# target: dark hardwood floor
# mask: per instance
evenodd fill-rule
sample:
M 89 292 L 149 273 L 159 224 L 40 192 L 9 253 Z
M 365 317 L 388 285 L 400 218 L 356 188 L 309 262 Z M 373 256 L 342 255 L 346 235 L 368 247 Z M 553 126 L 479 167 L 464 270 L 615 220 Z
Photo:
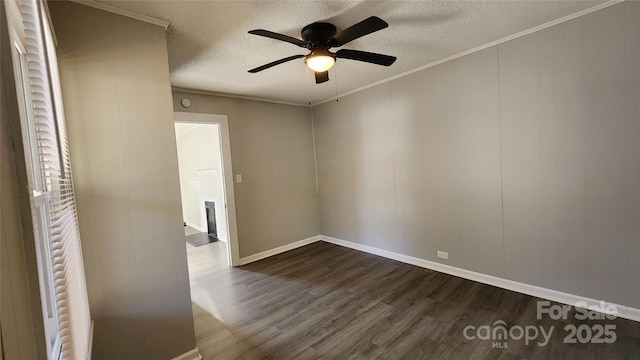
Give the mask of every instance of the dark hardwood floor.
M 537 298 L 505 290 L 330 244 L 319 242 L 238 268 L 228 268 L 224 243 L 218 242 L 196 248 L 188 245 L 188 251 L 197 344 L 206 360 L 235 359 L 559 359 L 640 359 L 640 323 L 622 319 L 577 321 L 572 308 L 567 320 L 536 319 Z M 499 320 L 505 321 L 507 328 L 521 327 L 533 333 L 534 326 L 547 332 L 554 327 L 547 346 L 538 346 L 544 339 L 541 334 L 527 345 L 525 339 L 487 340 L 465 338 L 464 329 L 468 326 L 476 326 L 466 333 L 478 336 L 477 328 L 486 324 L 491 327 Z M 567 344 L 563 342 L 568 333 L 564 329 L 567 324 L 582 325 L 615 325 L 616 342 L 610 344 Z

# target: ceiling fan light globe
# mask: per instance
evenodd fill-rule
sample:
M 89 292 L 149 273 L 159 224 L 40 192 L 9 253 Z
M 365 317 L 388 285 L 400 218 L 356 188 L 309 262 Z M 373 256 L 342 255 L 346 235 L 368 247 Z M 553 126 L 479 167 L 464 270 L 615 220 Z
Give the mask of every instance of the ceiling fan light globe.
M 316 72 L 325 72 L 329 70 L 335 63 L 335 58 L 329 55 L 316 55 L 308 57 L 305 61 L 305 64 L 312 70 Z

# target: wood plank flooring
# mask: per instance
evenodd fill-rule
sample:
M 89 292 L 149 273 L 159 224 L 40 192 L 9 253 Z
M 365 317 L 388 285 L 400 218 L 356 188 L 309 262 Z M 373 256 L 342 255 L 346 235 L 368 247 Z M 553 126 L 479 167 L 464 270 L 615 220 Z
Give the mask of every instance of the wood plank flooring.
M 536 320 L 536 298 L 322 242 L 315 243 L 238 268 L 227 267 L 225 243 L 217 242 L 196 248 L 188 245 L 188 252 L 197 343 L 205 360 L 302 359 L 640 359 L 640 323 L 622 319 L 580 322 L 574 319 L 575 311 L 571 311 L 568 321 L 555 321 L 546 316 L 541 320 Z M 490 325 L 499 320 L 504 320 L 508 327 L 532 325 L 554 330 L 547 346 L 538 346 L 536 341 L 543 341 L 542 335 L 527 346 L 524 340 L 507 339 L 506 348 L 494 348 L 492 340 L 467 340 L 463 333 L 464 327 Z M 615 325 L 617 340 L 612 344 L 564 344 L 563 340 L 567 334 L 564 328 L 566 324 Z
M 185 232 L 185 236 L 188 236 L 196 234 L 202 233 L 202 232 L 196 229 L 186 225 L 184 227 Z

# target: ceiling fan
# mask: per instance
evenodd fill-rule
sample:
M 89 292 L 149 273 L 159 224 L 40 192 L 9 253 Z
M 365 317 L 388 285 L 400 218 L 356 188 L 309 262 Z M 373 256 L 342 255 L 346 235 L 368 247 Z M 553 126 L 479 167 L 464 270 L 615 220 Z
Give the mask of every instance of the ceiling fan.
M 380 54 L 356 50 L 340 49 L 334 53 L 328 50 L 334 47 L 340 47 L 358 38 L 388 27 L 388 23 L 376 16 L 372 16 L 338 33 L 335 25 L 325 22 L 315 22 L 304 27 L 301 32 L 302 40 L 296 38 L 262 29 L 252 30 L 248 33 L 291 43 L 300 47 L 308 49 L 310 53 L 306 55 L 293 55 L 249 70 L 250 73 L 256 73 L 269 68 L 296 59 L 305 58 L 305 65 L 315 72 L 315 79 L 317 84 L 329 81 L 328 71 L 334 64 L 337 58 L 361 61 L 385 66 L 389 66 L 396 61 L 396 57 Z

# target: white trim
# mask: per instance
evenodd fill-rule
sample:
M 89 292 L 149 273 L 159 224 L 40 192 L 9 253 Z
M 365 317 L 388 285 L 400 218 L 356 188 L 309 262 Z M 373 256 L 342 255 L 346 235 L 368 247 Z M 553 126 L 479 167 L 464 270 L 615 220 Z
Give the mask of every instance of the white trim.
M 344 240 L 323 235 L 319 235 L 322 241 L 391 259 L 413 265 L 474 281 L 529 295 L 573 306 L 580 301 L 586 302 L 588 306 L 598 306 L 601 300 L 593 299 L 536 286 L 505 279 L 447 265 L 373 247 Z M 635 321 L 640 322 L 640 309 L 611 303 L 617 307 L 617 316 L 623 318 Z
M 202 90 L 190 89 L 172 86 L 172 92 L 179 92 L 193 94 L 213 96 L 239 99 L 256 101 L 270 103 L 285 105 L 305 107 L 311 108 L 313 106 L 306 103 L 299 103 L 283 101 L 273 100 L 259 97 L 255 97 L 240 95 L 224 93 L 215 92 Z
M 479 46 L 416 68 L 402 73 L 358 88 L 324 100 L 311 104 L 312 107 L 326 103 L 364 90 L 381 84 L 386 83 L 423 70 L 485 49 L 547 28 L 594 12 L 623 2 L 626 0 L 611 0 L 569 15 L 534 27 Z
M 473 281 L 494 286 L 532 296 L 574 306 L 579 302 L 584 302 L 589 306 L 597 306 L 601 305 L 601 300 L 594 299 L 523 283 L 463 269 L 444 264 L 410 256 L 348 241 L 324 235 L 319 235 L 239 259 L 242 266 L 243 265 L 260 260 L 319 241 L 322 241 L 398 261 Z M 616 306 L 618 317 L 640 322 L 640 309 L 606 302 Z
M 200 231 L 198 232 L 207 233 L 208 231 L 208 229 L 204 229 L 204 228 L 189 221 L 187 221 L 185 220 L 186 225 L 194 229 Z
M 43 1 L 43 7 L 48 20 L 48 26 L 56 47 L 57 49 L 58 43 L 58 42 L 55 30 L 53 26 L 53 21 L 51 17 L 50 12 L 48 5 L 48 1 Z
M 202 113 L 180 112 L 174 112 L 174 122 L 183 122 L 207 124 L 216 123 L 220 126 L 220 136 L 222 151 L 222 169 L 224 181 L 225 198 L 227 210 L 227 224 L 228 242 L 227 251 L 231 266 L 237 266 L 241 265 L 239 255 L 238 235 L 236 215 L 235 198 L 230 138 L 228 119 L 227 115 Z
M 198 347 L 195 348 L 187 352 L 177 356 L 171 359 L 172 360 L 201 360 L 203 359 L 199 351 Z
M 272 249 L 248 256 L 240 259 L 240 264 L 244 265 L 269 257 L 291 250 L 322 240 L 321 234 L 316 236 L 312 237 Z
M 187 224 L 186 225 L 202 233 L 208 233 L 208 229 L 203 228 L 192 223 L 188 221 L 183 221 Z M 222 237 L 218 237 L 218 240 L 224 242 L 224 243 L 228 243 L 227 239 L 223 239 Z
M 72 2 L 91 7 L 119 15 L 134 19 L 155 25 L 161 26 L 166 30 L 170 24 L 170 22 L 166 20 L 153 17 L 147 15 L 132 11 L 128 10 L 104 3 L 99 2 L 94 0 L 69 0 Z
M 92 356 L 93 343 L 94 333 L 94 322 L 95 321 L 91 320 L 90 329 L 90 333 L 88 341 L 89 341 L 87 352 L 87 359 L 90 360 L 91 360 Z

